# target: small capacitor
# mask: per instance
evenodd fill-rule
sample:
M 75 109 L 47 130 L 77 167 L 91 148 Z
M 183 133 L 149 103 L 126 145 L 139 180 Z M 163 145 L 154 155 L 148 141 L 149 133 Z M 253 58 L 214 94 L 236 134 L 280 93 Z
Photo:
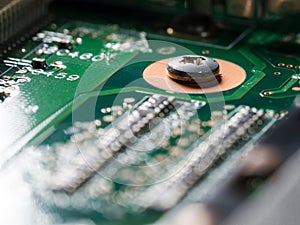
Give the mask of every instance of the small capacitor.
M 31 64 L 34 69 L 47 69 L 48 65 L 47 66 L 46 59 L 44 58 L 34 58 L 33 57 L 32 62 Z

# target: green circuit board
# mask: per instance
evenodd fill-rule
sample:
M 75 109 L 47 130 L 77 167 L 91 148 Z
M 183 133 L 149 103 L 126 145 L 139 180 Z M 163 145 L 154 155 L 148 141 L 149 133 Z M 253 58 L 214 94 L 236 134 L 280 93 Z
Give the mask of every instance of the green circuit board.
M 0 116 L 1 135 L 0 148 L 0 165 L 7 171 L 17 166 L 22 168 L 21 178 L 16 183 L 27 188 L 31 194 L 25 201 L 31 202 L 23 211 L 31 214 L 29 224 L 34 224 L 31 219 L 39 218 L 43 224 L 153 224 L 182 205 L 203 199 L 209 195 L 215 184 L 231 172 L 240 156 L 288 113 L 294 99 L 300 91 L 300 38 L 299 27 L 293 26 L 286 30 L 240 25 L 224 27 L 213 37 L 196 40 L 192 38 L 167 34 L 163 31 L 129 21 L 117 23 L 118 18 L 94 17 L 87 15 L 65 18 L 63 12 L 54 9 L 55 19 L 30 37 L 24 44 L 2 57 L 0 64 Z M 164 90 L 156 87 L 146 81 L 143 75 L 145 68 L 156 62 L 178 56 L 179 55 L 202 55 L 232 63 L 245 70 L 245 78 L 240 84 L 226 90 L 199 94 Z M 45 60 L 45 64 L 33 65 L 37 58 Z M 59 43 L 62 39 L 70 42 Z

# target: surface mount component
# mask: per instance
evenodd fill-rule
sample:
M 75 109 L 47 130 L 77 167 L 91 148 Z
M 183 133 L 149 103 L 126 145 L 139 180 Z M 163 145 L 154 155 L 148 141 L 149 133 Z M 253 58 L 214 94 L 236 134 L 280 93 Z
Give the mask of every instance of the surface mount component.
M 97 140 L 92 140 L 86 139 L 85 142 L 90 141 L 94 142 L 92 145 L 97 146 L 96 153 L 85 157 L 85 163 L 78 165 L 71 163 L 65 166 L 63 170 L 58 172 L 58 176 L 51 188 L 56 191 L 63 190 L 67 192 L 73 192 L 83 183 L 96 173 L 101 168 L 114 158 L 116 154 L 120 153 L 127 147 L 138 141 L 139 137 L 146 133 L 153 124 L 157 118 L 163 118 L 170 114 L 171 111 L 174 110 L 175 98 L 157 95 L 153 95 L 139 106 L 127 115 L 123 117 L 115 124 L 107 128 L 105 135 Z M 78 176 L 64 176 L 70 172 L 75 174 Z M 80 141 L 75 143 L 80 150 Z M 83 144 L 81 149 L 83 149 L 88 145 Z M 82 159 L 82 155 L 79 155 L 79 160 Z M 90 146 L 89 153 L 91 153 L 91 145 Z M 76 171 L 81 171 L 77 175 Z
M 221 81 L 221 77 L 219 73 L 220 71 L 219 65 L 217 61 L 211 58 L 197 55 L 185 55 L 183 56 L 175 57 L 168 62 L 167 67 L 169 77 L 177 82 L 181 83 L 185 85 L 189 85 L 199 87 L 208 87 L 217 85 Z
M 213 164 L 236 144 L 240 142 L 251 132 L 261 126 L 266 118 L 264 110 L 258 110 L 255 108 L 251 108 L 247 106 L 240 106 L 234 114 L 223 123 L 216 127 L 206 136 L 205 140 L 195 147 L 195 148 L 187 157 L 170 169 L 165 181 L 149 187 L 147 191 L 145 191 L 138 201 L 145 207 L 148 207 L 157 210 L 165 210 L 174 206 L 186 193 L 207 171 Z M 171 174 L 177 174 L 175 175 L 169 175 Z
M 33 68 L 38 69 L 46 69 L 48 66 L 46 62 L 46 59 L 44 58 L 35 58 L 32 60 L 32 64 Z
M 60 40 L 57 44 L 59 49 L 66 49 L 71 50 L 73 48 L 72 45 L 71 41 L 69 40 L 65 40 L 64 39 Z

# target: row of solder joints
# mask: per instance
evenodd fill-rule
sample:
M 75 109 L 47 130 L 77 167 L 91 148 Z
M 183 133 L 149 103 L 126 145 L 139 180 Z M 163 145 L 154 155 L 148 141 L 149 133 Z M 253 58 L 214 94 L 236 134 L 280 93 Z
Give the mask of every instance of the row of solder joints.
M 116 154 L 121 152 L 135 143 L 139 138 L 142 135 L 149 131 L 149 124 L 153 122 L 155 127 L 155 118 L 163 118 L 170 114 L 175 108 L 177 104 L 174 97 L 169 97 L 157 95 L 153 95 L 130 112 L 105 129 L 107 130 L 104 135 L 96 140 L 84 140 L 83 143 L 76 143 L 79 149 L 84 146 L 88 141 L 93 142 L 96 147 L 93 153 L 90 149 L 89 154 L 85 155 L 85 164 L 73 165 L 75 164 L 67 164 L 58 174 L 54 175 L 54 182 L 50 188 L 56 191 L 62 191 L 73 192 L 78 188 L 111 160 Z M 68 176 L 71 172 L 75 176 Z M 78 157 L 83 157 L 79 153 Z
M 213 166 L 217 160 L 232 148 L 238 142 L 243 139 L 245 135 L 262 125 L 262 121 L 265 114 L 263 110 L 259 110 L 245 106 L 240 106 L 233 116 L 224 122 L 219 126 L 213 128 L 211 132 L 205 137 L 201 143 L 194 147 L 189 155 L 175 166 L 170 171 L 166 176 L 166 181 L 153 186 L 149 187 L 147 191 L 139 197 L 136 203 L 144 208 L 151 208 L 157 210 L 166 210 L 176 205 L 179 201 L 196 182 L 204 175 L 205 175 L 209 168 Z M 158 196 L 156 198 L 152 196 Z

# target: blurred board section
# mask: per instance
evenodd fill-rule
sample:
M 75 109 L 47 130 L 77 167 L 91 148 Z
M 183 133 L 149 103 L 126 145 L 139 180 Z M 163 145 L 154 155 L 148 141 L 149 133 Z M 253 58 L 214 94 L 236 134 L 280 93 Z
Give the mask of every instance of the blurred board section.
M 46 8 L 46 4 L 44 1 L 36 0 L 3 0 L 0 4 L 0 44 L 6 41 L 14 35 L 23 31 L 27 28 L 29 29 L 29 26 L 34 24 L 39 19 L 45 16 Z
M 289 117 L 294 100 L 300 90 L 300 63 L 299 54 L 300 42 L 299 23 L 286 26 L 288 19 L 278 20 L 277 24 L 263 23 L 256 26 L 234 21 L 223 23 L 207 15 L 186 14 L 189 7 L 182 1 L 113 1 L 109 3 L 102 1 L 55 1 L 49 9 L 54 16 L 51 22 L 42 23 L 46 20 L 44 1 L 25 0 L 21 1 L 2 1 L 0 28 L 2 37 L 0 69 L 0 120 L 1 134 L 0 149 L 1 181 L 12 206 L 17 204 L 17 199 L 24 199 L 25 204 L 0 216 L 0 224 L 84 224 L 115 225 L 172 224 L 168 218 L 176 216 L 178 211 L 188 205 L 202 203 L 208 198 L 213 206 L 225 205 L 236 197 L 241 202 L 261 187 L 267 177 L 237 186 L 242 195 L 232 196 L 221 193 L 220 202 L 214 200 L 215 193 L 223 183 L 231 187 L 230 178 L 237 173 L 241 159 L 249 157 L 249 149 L 257 143 L 267 140 L 266 135 Z M 223 211 L 226 215 L 235 208 L 234 204 Z M 281 144 L 280 138 L 288 139 L 279 132 L 276 137 Z M 0 202 L 0 209 L 6 208 L 7 201 Z M 14 20 L 22 21 L 20 17 L 25 19 L 14 28 Z M 18 222 L 12 215 L 20 215 Z M 30 31 L 25 26 L 32 24 Z M 289 151 L 286 158 L 293 154 Z M 14 187 L 21 188 L 17 192 Z

